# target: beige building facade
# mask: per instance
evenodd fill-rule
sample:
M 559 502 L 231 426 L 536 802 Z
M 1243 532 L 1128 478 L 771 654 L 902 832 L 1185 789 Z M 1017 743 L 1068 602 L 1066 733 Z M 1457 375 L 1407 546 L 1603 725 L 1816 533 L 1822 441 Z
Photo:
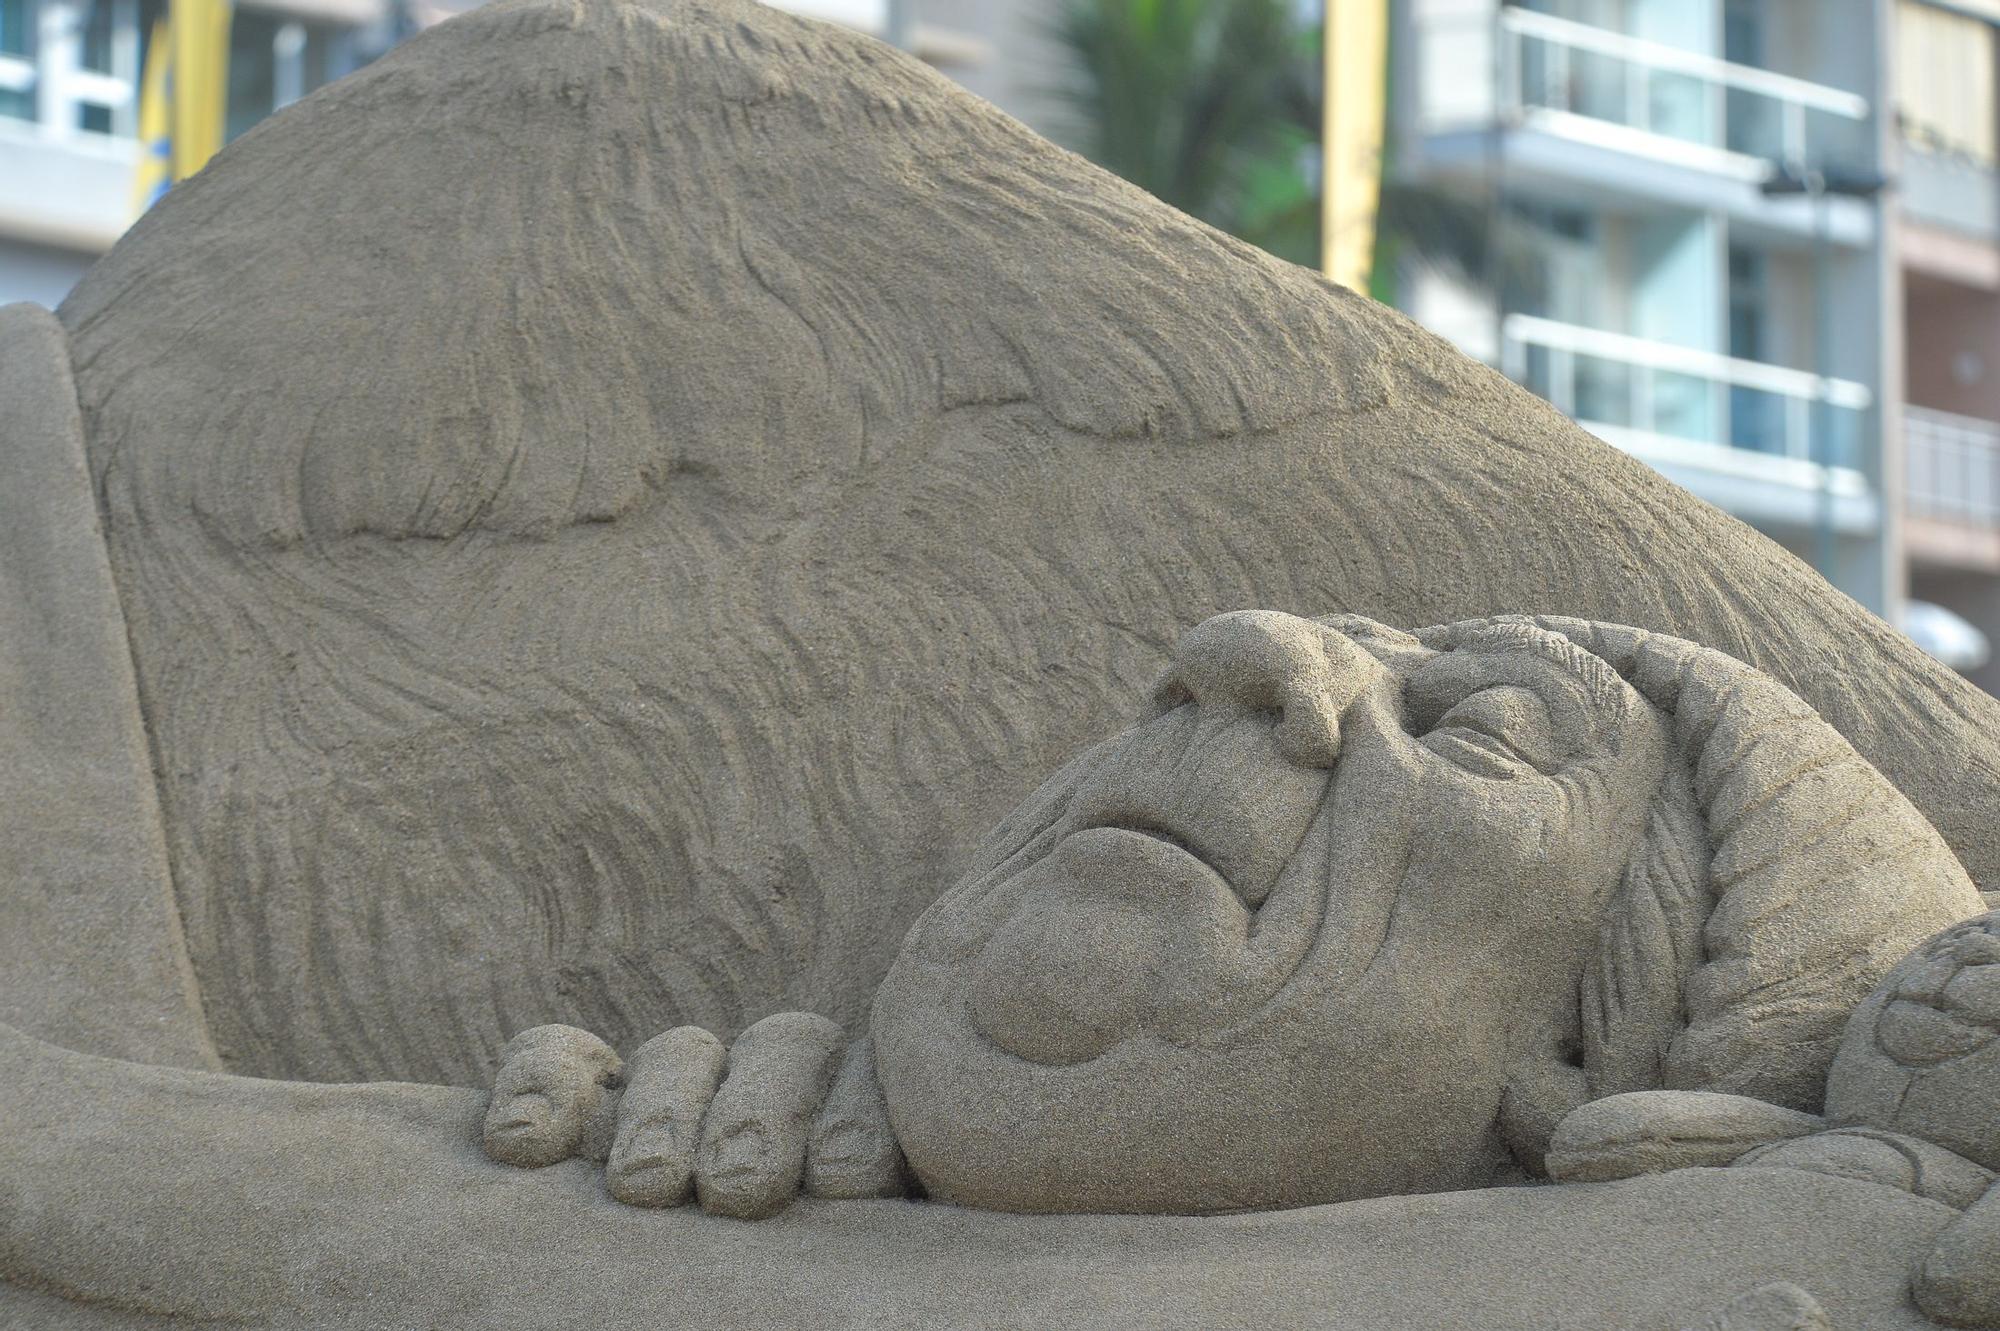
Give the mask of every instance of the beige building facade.
M 1911 596 L 1951 609 L 2000 644 L 2000 106 L 1996 106 L 1996 69 L 2000 69 L 2000 4 L 1935 4 L 1900 0 L 1896 7 L 1899 210 L 1896 255 L 1902 294 L 1903 407 L 1901 421 L 1907 467 L 1905 547 Z M 1990 691 L 2000 692 L 2000 660 L 1990 658 L 1966 672 Z

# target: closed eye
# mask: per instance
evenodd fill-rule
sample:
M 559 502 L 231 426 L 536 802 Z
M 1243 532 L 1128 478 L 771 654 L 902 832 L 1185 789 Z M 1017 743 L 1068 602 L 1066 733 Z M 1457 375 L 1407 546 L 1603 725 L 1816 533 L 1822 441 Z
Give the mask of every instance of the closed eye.
M 1481 774 L 1498 777 L 1518 775 L 1517 763 L 1543 774 L 1553 774 L 1560 765 L 1549 706 L 1535 693 L 1520 686 L 1504 685 L 1478 691 L 1445 711 L 1422 739 L 1433 751 Z

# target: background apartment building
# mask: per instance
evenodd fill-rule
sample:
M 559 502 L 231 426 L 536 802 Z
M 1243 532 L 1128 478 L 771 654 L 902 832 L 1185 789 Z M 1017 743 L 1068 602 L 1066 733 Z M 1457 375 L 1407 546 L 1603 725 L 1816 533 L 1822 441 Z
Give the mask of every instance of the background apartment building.
M 1978 626 L 2000 646 L 2000 153 L 2000 111 L 1994 94 L 2000 53 L 2000 3 L 1937 5 L 1903 0 L 1896 8 L 1896 136 L 1899 219 L 1895 257 L 1902 288 L 1903 442 L 1907 460 L 1905 543 L 1911 596 L 1951 608 Z M 1967 672 L 1990 691 L 2000 692 L 2000 660 Z
M 2000 642 L 1999 370 L 2000 302 L 1994 163 L 1994 26 L 2000 6 L 1858 0 L 1407 0 L 1396 5 L 1390 165 L 1393 180 L 1483 200 L 1492 220 L 1487 272 L 1464 274 L 1406 257 L 1393 288 L 1404 310 L 1530 388 L 1599 435 L 1781 541 L 1856 598 L 1946 656 L 1971 664 L 1958 614 Z M 1993 688 L 2000 680 L 1990 662 L 1972 672 Z
M 52 306 L 133 220 L 139 90 L 143 62 L 164 0 L 0 0 L 0 303 L 30 299 Z M 226 132 L 232 137 L 264 116 L 366 62 L 402 35 L 389 0 L 241 0 L 231 24 Z
M 1408 261 L 1396 285 L 1398 303 L 1416 318 L 1550 400 L 1589 429 L 1779 539 L 1879 613 L 1894 615 L 1903 592 L 1895 532 L 1897 480 L 1880 428 L 1897 370 L 1880 334 L 1893 304 L 1882 179 L 1888 147 L 1876 34 L 1882 18 L 1875 0 L 1547 0 L 1531 7 L 1484 0 L 1413 0 L 1398 8 L 1391 157 L 1397 178 L 1484 198 L 1492 214 L 1491 272 L 1464 276 Z

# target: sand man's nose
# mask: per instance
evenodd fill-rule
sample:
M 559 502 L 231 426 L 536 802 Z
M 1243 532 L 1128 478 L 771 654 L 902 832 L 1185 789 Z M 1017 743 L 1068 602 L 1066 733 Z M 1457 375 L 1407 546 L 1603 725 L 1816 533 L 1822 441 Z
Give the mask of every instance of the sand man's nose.
M 1210 618 L 1184 634 L 1176 647 L 1174 663 L 1154 693 L 1157 704 L 1170 708 L 1192 700 L 1202 707 L 1273 711 L 1281 714 L 1275 737 L 1284 756 L 1304 766 L 1331 767 L 1338 757 L 1341 739 L 1339 717 L 1381 667 L 1344 635 L 1300 617 L 1272 611 L 1238 611 Z

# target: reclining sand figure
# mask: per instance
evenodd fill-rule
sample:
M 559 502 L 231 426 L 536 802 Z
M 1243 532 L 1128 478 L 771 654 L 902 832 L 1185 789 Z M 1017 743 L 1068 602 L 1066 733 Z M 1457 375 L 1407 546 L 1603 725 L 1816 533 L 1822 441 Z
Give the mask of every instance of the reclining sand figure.
M 478 1152 L 476 1125 L 508 1034 L 548 1021 L 593 1029 L 630 1054 L 657 1031 L 703 1025 L 734 1043 L 726 1082 L 750 1202 L 764 1205 L 776 1091 L 819 1086 L 756 1073 L 839 1037 L 804 1016 L 738 1035 L 768 1012 L 828 1012 L 855 1035 L 911 921 L 973 867 L 967 852 L 1065 756 L 1113 729 L 1180 629 L 1233 606 L 1352 607 L 1403 627 L 1545 608 L 1699 639 L 1784 680 L 1923 811 L 1983 882 L 2000 883 L 2000 709 L 1781 549 L 1381 307 L 1219 234 L 1052 146 L 879 43 L 743 0 L 501 0 L 441 25 L 240 138 L 138 224 L 59 311 L 0 309 L 0 676 L 0 1060 L 20 1093 L 0 1105 L 0 1321 L 30 1289 L 186 1317 L 260 1322 L 393 1297 L 402 1320 L 443 1324 L 483 1297 L 508 1321 L 675 1324 L 724 1305 L 763 1325 L 778 1291 L 882 1288 L 899 1258 L 907 1305 L 985 1323 L 1023 1287 L 1116 1305 L 1170 1296 L 1187 1270 L 1257 1326 L 1300 1321 L 1273 1293 L 1390 1300 L 1426 1327 L 1465 1321 L 1462 1288 L 1434 1276 L 1507 1216 L 1494 1267 L 1524 1326 L 1548 1325 L 1547 1253 L 1584 1252 L 1606 1326 L 1660 1305 L 1657 1268 L 1705 1296 L 1717 1258 L 1704 1221 L 1722 1185 L 1692 1173 L 1604 1189 L 1491 1190 L 1257 1217 L 1255 1245 L 1234 1221 L 1088 1222 L 888 1204 L 803 1208 L 753 1235 L 700 1213 L 618 1207 L 584 1164 L 507 1174 Z M 1840 1274 L 1900 1256 L 1935 1218 L 1919 1198 L 1789 1171 L 1726 1175 L 1737 1286 L 1765 1281 L 1773 1242 L 1817 1248 L 1833 1306 Z M 976 1199 L 982 1178 L 953 1181 L 908 1085 L 868 1119 L 869 1055 L 852 1054 L 853 1125 L 892 1122 L 926 1189 Z M 631 1105 L 704 1096 L 718 1043 L 684 1035 L 692 1060 L 632 1056 Z M 880 1142 L 858 1127 L 801 1171 L 820 1191 L 868 1187 Z M 1159 1035 L 1068 1068 L 1004 1064 L 1029 1085 L 1086 1080 Z M 987 1261 L 996 1236 L 1034 1254 L 1033 1280 Z M 813 1253 L 767 1259 L 789 1225 L 814 1231 Z M 670 1192 L 673 1155 L 620 1188 Z
M 597 1326 L 636 1306 L 667 1324 L 763 1324 L 780 1301 L 823 1297 L 833 1311 L 954 1308 L 968 1322 L 1007 1306 L 1024 1268 L 1055 1269 L 1074 1325 L 1101 1324 L 1118 1309 L 1224 1296 L 1273 1271 L 1331 1318 L 1362 1305 L 1358 1326 L 1540 1325 L 1567 1296 L 1534 1273 L 1480 1324 L 1490 1297 L 1437 1291 L 1436 1268 L 1514 1280 L 1524 1253 L 1559 1253 L 1594 1280 L 1580 1325 L 1679 1327 L 1740 1289 L 1755 1302 L 1785 1273 L 1852 1326 L 1919 1327 L 1904 1290 L 1920 1260 L 1991 1270 L 1991 1214 L 1806 1169 L 1698 1170 L 1574 1188 L 1481 1188 L 1531 1172 L 1547 1130 L 1579 1098 L 1666 1086 L 1746 1093 L 1813 1109 L 1844 1015 L 1913 935 L 1978 907 L 1962 873 L 1909 804 L 1792 696 L 1750 668 L 1676 640 L 1571 620 L 1493 621 L 1405 635 L 1362 622 L 1251 614 L 1209 621 L 1186 636 L 1157 717 L 1083 755 L 1001 828 L 907 944 L 860 1042 L 813 1014 L 779 1013 L 723 1044 L 681 1027 L 637 1050 L 628 1068 L 573 1027 L 533 1032 L 510 1049 L 497 1099 L 456 1087 L 261 1080 L 91 1058 L 0 1030 L 0 1056 L 15 1092 L 0 1104 L 0 1252 L 13 1296 L 41 1315 L 89 1305 L 216 1319 L 279 1308 L 272 1325 L 377 1324 L 384 1300 L 442 1326 L 538 1319 Z M 976 1208 L 1210 1210 L 1360 1196 L 1380 1188 L 1469 1188 L 1240 1217 L 1036 1216 Z M 642 1209 L 686 1194 L 690 1180 L 707 1210 L 747 1217 L 780 1209 L 799 1185 L 826 1198 L 917 1190 L 964 1206 L 812 1201 L 753 1229 L 688 1208 Z M 612 1197 L 590 1163 L 501 1170 L 479 1152 L 482 1116 L 497 1154 L 529 1163 L 608 1155 Z M 1008 1000 L 1015 977 L 1036 984 L 1056 1021 L 1025 1021 Z M 1301 791 L 1319 797 L 1297 843 L 1240 836 L 1243 825 L 1300 829 Z M 1081 953 L 1091 971 L 1066 991 L 1034 948 L 1038 929 L 1050 962 Z M 1202 976 L 1255 986 L 1246 1013 Z M 1086 1273 L 1136 1257 L 1131 1277 L 1099 1285 Z M 816 1302 L 786 1320 L 825 1324 Z M 1330 1151 L 1311 1132 L 1352 1134 Z
M 657 1037 L 624 1070 L 608 1047 L 572 1027 L 538 1027 L 511 1044 L 485 1125 L 487 1153 L 512 1164 L 544 1164 L 579 1153 L 605 1158 L 612 1195 L 649 1206 L 699 1199 L 722 1215 L 770 1215 L 801 1187 L 821 1196 L 879 1196 L 904 1186 L 959 1205 L 1028 1212 L 1223 1212 L 1469 1188 L 1539 1176 L 1554 1126 L 1585 1103 L 1636 1090 L 1711 1091 L 1815 1113 L 1848 1015 L 1916 943 L 1982 909 L 1981 897 L 1937 834 L 1898 791 L 1786 688 L 1739 662 L 1680 640 L 1584 621 L 1506 616 L 1406 634 L 1359 618 L 1241 612 L 1210 619 L 1183 636 L 1149 719 L 1086 753 L 1049 781 L 986 842 L 975 868 L 918 920 L 875 999 L 868 1037 L 849 1046 L 825 1018 L 786 1012 L 751 1027 L 732 1050 L 688 1027 Z

